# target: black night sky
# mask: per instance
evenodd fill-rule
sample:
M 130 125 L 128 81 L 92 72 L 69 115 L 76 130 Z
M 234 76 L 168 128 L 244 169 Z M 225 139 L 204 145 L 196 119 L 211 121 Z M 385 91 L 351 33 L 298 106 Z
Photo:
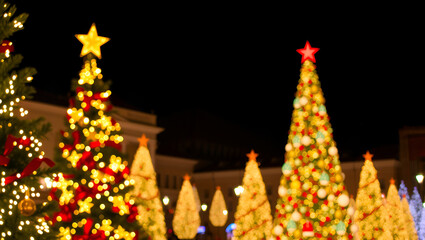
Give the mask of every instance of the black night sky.
M 158 123 L 167 129 L 167 118 L 176 112 L 205 111 L 231 125 L 252 133 L 254 137 L 244 150 L 252 148 L 257 149 L 257 145 L 270 145 L 262 151 L 272 151 L 271 155 L 282 156 L 293 109 L 292 104 L 299 77 L 301 56 L 295 50 L 304 47 L 306 40 L 321 50 L 316 55 L 318 76 L 321 82 L 336 141 L 342 158 L 360 158 L 365 151 L 398 144 L 398 129 L 404 126 L 425 125 L 425 109 L 423 49 L 423 20 L 415 19 L 414 6 L 409 7 L 401 6 L 334 6 L 332 11 L 324 12 L 316 6 L 311 6 L 223 5 L 168 5 L 164 3 L 151 6 L 129 1 L 110 2 L 100 1 L 71 1 L 66 4 L 61 1 L 46 3 L 38 1 L 15 1 L 19 11 L 31 14 L 23 30 L 13 36 L 16 52 L 23 54 L 25 60 L 23 65 L 36 67 L 38 71 L 33 83 L 37 89 L 61 95 L 69 94 L 71 78 L 77 78 L 82 64 L 80 55 L 81 45 L 74 35 L 87 33 L 92 23 L 96 23 L 98 35 L 112 38 L 102 49 L 102 59 L 97 62 L 106 78 L 113 80 L 112 91 L 116 101 L 139 110 L 158 114 Z M 238 131 L 220 133 L 218 126 L 212 141 L 227 141 L 244 138 L 237 135 Z M 204 126 L 215 129 L 214 122 L 211 118 Z M 376 157 L 389 157 L 384 152 Z

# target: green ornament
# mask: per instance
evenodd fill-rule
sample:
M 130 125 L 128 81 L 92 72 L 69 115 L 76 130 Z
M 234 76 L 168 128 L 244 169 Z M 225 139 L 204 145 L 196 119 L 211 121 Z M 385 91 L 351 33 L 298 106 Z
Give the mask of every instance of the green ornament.
M 295 221 L 294 221 L 291 219 L 290 219 L 287 225 L 287 228 L 288 232 L 292 232 L 297 228 L 296 225 Z
M 285 162 L 285 163 L 282 167 L 282 173 L 286 176 L 292 173 L 292 168 L 290 164 L 288 163 L 290 162 Z
M 341 221 L 337 224 L 336 228 L 336 231 L 338 235 L 344 235 L 346 232 L 346 227 L 343 221 Z
M 321 175 L 319 180 L 320 184 L 325 186 L 329 184 L 329 175 L 325 172 L 324 171 Z
M 327 112 L 326 108 L 323 104 L 319 106 L 319 113 L 326 113 Z

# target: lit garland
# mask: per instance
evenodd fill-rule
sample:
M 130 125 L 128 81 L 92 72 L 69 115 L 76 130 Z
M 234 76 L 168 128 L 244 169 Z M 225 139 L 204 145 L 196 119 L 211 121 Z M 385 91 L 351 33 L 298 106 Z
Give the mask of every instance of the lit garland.
M 2 70 L 0 80 L 0 210 L 0 240 L 13 239 L 51 239 L 57 233 L 51 227 L 50 223 L 44 218 L 50 206 L 40 198 L 40 191 L 46 187 L 41 183 L 43 178 L 48 176 L 45 169 L 38 169 L 43 162 L 50 166 L 55 165 L 52 161 L 44 157 L 44 153 L 41 149 L 42 145 L 40 138 L 46 134 L 49 127 L 39 119 L 30 121 L 23 119 L 29 111 L 19 106 L 21 102 L 33 93 L 33 89 L 25 84 L 32 81 L 36 71 L 32 68 L 17 69 L 22 59 L 21 55 L 12 54 L 14 50 L 13 43 L 8 40 L 0 39 L 0 69 Z M 14 32 L 23 29 L 23 25 L 28 15 L 23 13 L 13 18 L 17 8 L 0 0 L 0 25 L 3 26 L 1 36 L 10 37 Z M 36 206 L 34 199 L 41 203 Z
M 246 165 L 245 171 L 242 182 L 243 191 L 239 198 L 237 207 L 234 215 L 236 227 L 233 232 L 235 239 L 247 240 L 256 239 L 269 239 L 272 227 L 272 219 L 270 206 L 261 173 L 256 160 L 257 154 L 252 150 L 247 156 L 249 159 Z
M 338 150 L 333 139 L 333 131 L 331 127 L 325 105 L 325 101 L 316 70 L 314 54 L 320 49 L 312 48 L 307 41 L 304 49 L 297 50 L 303 57 L 299 81 L 293 104 L 294 108 L 286 147 L 285 162 L 282 168 L 283 175 L 278 190 L 279 197 L 277 201 L 275 215 L 272 239 L 280 239 L 284 240 L 291 239 L 352 239 L 349 226 L 352 221 L 347 213 L 349 198 L 344 183 L 344 179 L 339 160 Z
M 58 202 L 60 210 L 53 215 L 54 226 L 61 231 L 60 239 L 123 239 L 128 240 L 137 239 L 139 226 L 135 220 L 139 218 L 134 200 L 129 192 L 134 184 L 134 180 L 129 178 L 129 169 L 121 151 L 121 144 L 123 140 L 121 134 L 121 125 L 108 115 L 112 106 L 109 101 L 111 91 L 107 89 L 109 84 L 102 82 L 103 76 L 94 56 L 100 53 L 99 37 L 104 44 L 106 38 L 97 36 L 94 23 L 87 37 L 76 36 L 84 45 L 83 49 L 99 48 L 99 52 L 87 51 L 83 55 L 87 54 L 80 75 L 80 79 L 73 83 L 76 96 L 70 100 L 71 105 L 66 112 L 66 117 L 70 128 L 62 133 L 62 138 L 59 144 L 60 152 L 60 157 L 57 161 L 59 169 L 64 172 L 56 175 L 53 184 L 49 199 Z

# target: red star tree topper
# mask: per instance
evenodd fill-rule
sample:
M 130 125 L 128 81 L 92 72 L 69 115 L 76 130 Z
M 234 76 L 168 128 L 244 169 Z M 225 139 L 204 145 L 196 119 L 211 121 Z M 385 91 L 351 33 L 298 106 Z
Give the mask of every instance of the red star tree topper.
M 318 52 L 319 50 L 319 48 L 312 48 L 309 42 L 310 41 L 307 41 L 304 48 L 302 49 L 297 49 L 296 51 L 302 55 L 302 58 L 301 63 L 303 63 L 307 60 L 310 60 L 315 63 L 316 62 L 314 54 Z

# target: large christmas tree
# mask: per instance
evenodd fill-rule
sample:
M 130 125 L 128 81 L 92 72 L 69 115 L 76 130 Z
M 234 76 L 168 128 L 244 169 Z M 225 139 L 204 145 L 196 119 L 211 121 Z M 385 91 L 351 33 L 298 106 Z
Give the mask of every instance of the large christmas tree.
M 70 99 L 70 106 L 66 113 L 66 123 L 68 127 L 62 134 L 56 159 L 59 173 L 55 179 L 50 198 L 58 202 L 60 210 L 53 215 L 54 226 L 60 229 L 62 239 L 96 239 L 137 239 L 140 227 L 137 220 L 137 208 L 129 192 L 135 181 L 128 179 L 129 169 L 121 151 L 121 144 L 123 140 L 120 124 L 111 117 L 111 104 L 109 100 L 111 93 L 109 89 L 110 82 L 104 82 L 101 70 L 97 65 L 96 58 L 100 58 L 100 46 L 108 41 L 108 38 L 98 36 L 94 23 L 87 35 L 75 35 L 83 44 L 81 55 L 84 59 L 84 64 L 79 79 L 73 81 L 72 88 L 76 96 Z
M 139 221 L 147 235 L 153 240 L 166 240 L 166 229 L 164 215 L 160 198 L 160 194 L 157 186 L 156 175 L 152 162 L 150 153 L 147 144 L 149 139 L 143 134 L 141 138 L 139 138 L 139 147 L 134 157 L 134 160 L 132 164 L 130 176 L 135 181 L 133 194 L 136 200 L 138 210 L 140 217 Z
M 349 232 L 350 217 L 346 214 L 349 201 L 349 197 L 345 188 L 343 174 L 340 166 L 339 157 L 325 105 L 325 101 L 316 70 L 314 54 L 320 49 L 311 47 L 308 41 L 303 49 L 296 50 L 302 55 L 302 64 L 300 78 L 295 96 L 294 107 L 287 145 L 285 147 L 285 162 L 282 168 L 283 173 L 278 191 L 280 196 L 277 201 L 273 232 L 276 239 L 345 239 L 353 237 Z
M 40 190 L 45 187 L 39 183 L 46 177 L 52 177 L 49 172 L 50 168 L 40 167 L 43 162 L 51 166 L 55 165 L 52 161 L 44 157 L 41 141 L 50 128 L 42 119 L 31 120 L 25 120 L 28 111 L 20 106 L 21 102 L 31 97 L 34 92 L 33 88 L 27 85 L 32 81 L 36 70 L 30 67 L 18 68 L 23 58 L 21 54 L 14 54 L 14 45 L 9 39 L 15 32 L 21 30 L 28 16 L 24 14 L 15 15 L 16 7 L 0 0 L 0 107 L 0 226 L 0 239 L 34 239 L 56 239 L 57 232 L 51 229 L 51 224 L 45 221 L 45 217 L 54 205 L 46 203 L 47 199 L 40 198 Z
M 234 238 L 240 240 L 263 239 L 268 240 L 271 234 L 272 219 L 270 206 L 262 176 L 256 160 L 257 154 L 252 150 L 247 156 L 249 160 L 246 165 L 245 171 L 242 182 L 243 191 L 239 198 L 237 208 L 234 215 L 236 227 L 233 232 Z
M 388 231 L 384 231 L 384 227 L 386 223 L 385 212 L 385 208 L 383 205 L 380 184 L 377 175 L 377 171 L 374 166 L 372 160 L 373 155 L 368 152 L 363 155 L 365 161 L 360 174 L 360 180 L 356 200 L 356 211 L 354 217 L 354 222 L 359 226 L 358 236 L 362 239 L 379 239 L 384 240 L 388 239 Z

